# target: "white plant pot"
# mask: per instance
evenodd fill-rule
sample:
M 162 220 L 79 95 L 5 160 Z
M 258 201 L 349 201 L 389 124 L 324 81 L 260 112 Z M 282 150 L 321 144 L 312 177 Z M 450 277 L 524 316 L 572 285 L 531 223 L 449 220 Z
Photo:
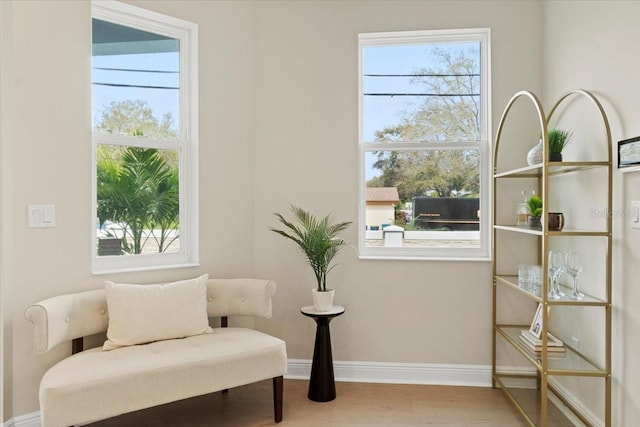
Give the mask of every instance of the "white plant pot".
M 331 289 L 326 291 L 319 291 L 315 288 L 313 288 L 312 291 L 314 307 L 317 311 L 322 312 L 330 311 L 333 307 L 333 301 L 335 293 L 335 289 Z

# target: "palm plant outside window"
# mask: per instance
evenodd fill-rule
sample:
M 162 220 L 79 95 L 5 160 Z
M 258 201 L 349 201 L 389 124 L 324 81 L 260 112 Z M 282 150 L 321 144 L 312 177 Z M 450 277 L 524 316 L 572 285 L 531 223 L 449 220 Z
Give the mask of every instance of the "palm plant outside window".
M 196 164 L 194 157 L 197 131 L 194 127 L 195 99 L 193 88 L 196 74 L 190 69 L 195 53 L 190 41 L 194 40 L 196 27 L 192 24 L 116 2 L 108 3 L 97 2 L 93 4 L 92 79 L 92 116 L 94 165 L 94 194 L 95 232 L 93 242 L 94 272 L 187 265 L 197 261 L 197 246 L 193 237 L 197 225 L 195 203 Z

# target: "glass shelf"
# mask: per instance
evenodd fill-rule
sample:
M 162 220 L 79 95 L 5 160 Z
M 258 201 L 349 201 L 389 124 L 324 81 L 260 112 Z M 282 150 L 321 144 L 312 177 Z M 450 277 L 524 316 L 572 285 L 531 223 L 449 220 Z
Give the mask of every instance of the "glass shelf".
M 537 165 L 528 166 L 510 170 L 501 172 L 494 173 L 494 178 L 501 178 L 505 177 L 510 178 L 528 178 L 537 177 L 541 176 L 542 170 L 542 164 L 535 164 Z
M 608 305 L 607 301 L 585 294 L 585 297 L 581 300 L 574 300 L 567 297 L 571 293 L 571 289 L 561 286 L 565 296 L 557 300 L 547 299 L 547 303 L 550 305 L 565 305 L 588 306 L 606 306 Z M 528 290 L 519 286 L 518 281 L 518 275 L 497 275 L 495 278 L 496 282 L 518 290 L 537 302 L 543 302 L 541 296 L 534 294 Z
M 549 176 L 564 174 L 589 169 L 603 167 L 611 167 L 611 163 L 607 161 L 587 161 L 583 162 L 548 162 L 547 167 Z M 494 173 L 494 178 L 529 178 L 542 176 L 543 168 L 544 164 L 540 163 L 539 164 L 523 167 L 501 172 Z
M 494 229 L 509 231 L 518 233 L 522 233 L 535 235 L 542 236 L 543 234 L 542 230 L 538 228 L 532 228 L 527 226 L 505 225 L 497 225 L 493 225 Z
M 563 230 L 557 231 L 548 231 L 549 236 L 573 236 L 594 237 L 608 237 L 612 234 L 606 231 L 584 230 L 577 229 L 563 228 Z
M 557 231 L 548 231 L 548 236 L 572 236 L 595 237 L 609 237 L 610 233 L 606 231 L 584 230 L 565 228 L 563 230 Z M 510 225 L 501 225 L 497 224 L 493 226 L 495 229 L 509 231 L 519 233 L 532 234 L 541 236 L 545 234 L 542 228 L 534 228 L 526 226 Z
M 548 162 L 548 171 L 550 176 L 558 175 L 568 173 L 584 170 L 595 168 L 610 167 L 611 163 L 607 161 L 586 161 L 582 162 Z
M 606 377 L 607 373 L 582 355 L 565 344 L 566 351 L 563 353 L 549 353 L 547 357 L 547 371 L 548 375 L 566 375 L 577 376 Z M 526 330 L 530 327 L 527 325 L 496 325 L 496 332 L 500 335 L 520 352 L 538 371 L 542 371 L 542 353 L 535 353 L 522 345 L 519 337 L 522 330 Z
M 532 426 L 536 426 L 541 425 L 540 420 L 540 390 L 532 388 L 509 387 L 509 379 L 513 376 L 506 374 L 496 373 L 494 379 L 499 386 L 525 417 L 528 423 Z M 559 398 L 554 394 L 555 400 L 551 396 L 547 396 L 547 409 L 548 413 L 546 426 L 550 427 L 563 427 L 575 425 L 565 414 L 570 408 L 562 404 Z M 531 377 L 533 381 L 537 377 Z M 550 391 L 553 389 L 548 387 Z

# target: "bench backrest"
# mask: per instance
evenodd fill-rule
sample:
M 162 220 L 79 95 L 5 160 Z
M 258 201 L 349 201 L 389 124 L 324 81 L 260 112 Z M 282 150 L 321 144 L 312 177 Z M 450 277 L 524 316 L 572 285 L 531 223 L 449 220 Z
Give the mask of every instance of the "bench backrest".
M 25 319 L 34 324 L 34 343 L 36 352 L 43 353 L 61 343 L 83 337 L 106 332 L 108 327 L 108 310 L 105 289 L 99 289 L 58 296 L 44 300 L 28 307 L 25 312 Z M 274 281 L 255 279 L 209 279 L 207 283 L 207 309 L 209 317 L 250 316 L 270 318 L 272 313 L 272 297 L 275 293 L 276 285 Z

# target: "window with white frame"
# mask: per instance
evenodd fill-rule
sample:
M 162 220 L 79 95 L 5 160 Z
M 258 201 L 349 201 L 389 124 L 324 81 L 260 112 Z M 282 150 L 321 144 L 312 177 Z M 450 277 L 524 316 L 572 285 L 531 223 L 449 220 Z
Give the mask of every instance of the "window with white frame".
M 93 222 L 92 255 L 94 273 L 190 266 L 198 263 L 197 136 L 197 25 L 185 21 L 117 2 L 94 0 L 92 4 L 92 201 Z
M 360 209 L 359 252 L 361 258 L 485 260 L 490 258 L 490 174 L 491 170 L 490 73 L 490 29 L 465 29 L 460 30 L 422 31 L 359 34 L 359 87 Z

